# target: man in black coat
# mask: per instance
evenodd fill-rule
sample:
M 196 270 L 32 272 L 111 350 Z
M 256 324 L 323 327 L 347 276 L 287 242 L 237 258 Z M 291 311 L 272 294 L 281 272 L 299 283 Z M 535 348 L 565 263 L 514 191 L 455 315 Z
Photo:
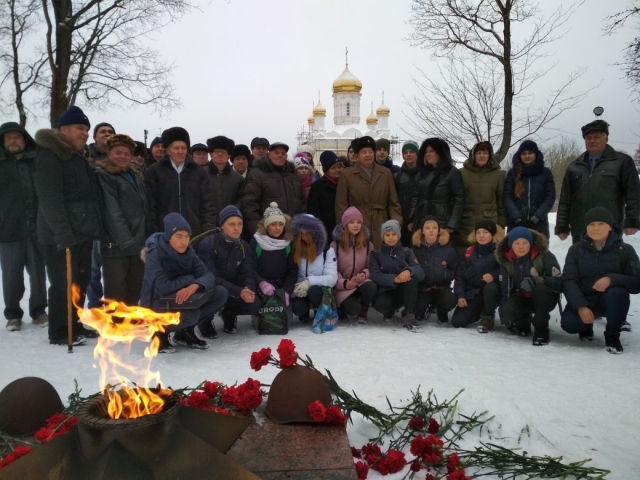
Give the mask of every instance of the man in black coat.
M 33 177 L 33 165 L 36 155 L 36 143 L 23 127 L 13 121 L 0 125 L 0 265 L 2 272 L 3 297 L 5 304 L 4 314 L 7 321 L 6 328 L 10 331 L 17 331 L 21 329 L 23 313 L 20 302 L 24 294 L 24 268 L 28 271 L 30 287 L 29 312 L 34 324 L 44 327 L 48 325 L 48 317 L 45 311 L 47 304 L 45 268 L 36 235 L 37 200 Z
M 101 161 L 107 158 L 106 147 L 106 140 L 115 134 L 115 130 L 112 125 L 106 122 L 102 122 L 94 127 L 93 134 L 94 143 L 88 144 L 89 154 L 89 160 L 92 165 L 97 161 Z
M 320 161 L 325 175 L 311 185 L 307 202 L 307 212 L 321 220 L 325 227 L 327 232 L 332 232 L 337 222 L 335 216 L 335 201 L 338 181 L 341 173 L 345 165 L 333 151 L 324 151 L 320 156 Z
M 194 236 L 213 228 L 215 224 L 213 197 L 207 171 L 195 163 L 188 153 L 190 142 L 189 133 L 181 127 L 172 127 L 162 132 L 162 142 L 166 152 L 163 158 L 145 171 L 145 180 L 149 195 L 151 218 L 155 231 L 164 231 L 163 220 L 168 213 L 180 213 L 187 221 L 191 227 Z
M 234 171 L 229 161 L 230 156 L 234 150 L 235 144 L 233 140 L 224 136 L 217 136 L 207 140 L 207 145 L 208 151 L 211 155 L 211 162 L 207 165 L 206 170 L 208 173 L 213 194 L 214 214 L 214 220 L 217 225 L 219 212 L 227 205 L 237 205 L 241 189 L 245 181 L 240 174 Z
M 157 136 L 152 141 L 149 148 L 149 153 L 145 161 L 145 169 L 149 168 L 153 165 L 161 160 L 164 156 L 165 150 L 162 141 L 161 137 Z
M 395 175 L 395 183 L 404 222 L 403 221 L 401 241 L 404 246 L 410 247 L 412 243 L 412 233 L 408 231 L 406 226 L 412 222 L 411 215 L 411 204 L 414 191 L 418 184 L 421 177 L 421 169 L 418 168 L 417 162 L 419 147 L 417 143 L 413 141 L 406 141 L 402 148 L 402 153 L 404 162 L 400 169 Z
M 567 167 L 562 186 L 557 215 L 555 234 L 563 241 L 571 234 L 573 243 L 577 243 L 585 229 L 584 217 L 587 211 L 597 206 L 605 207 L 612 213 L 615 224 L 624 230 L 624 235 L 634 235 L 640 227 L 640 183 L 634 162 L 628 155 L 617 152 L 608 144 L 609 125 L 603 120 L 596 120 L 582 127 L 582 134 L 585 141 L 586 151 Z
M 195 162 L 202 167 L 206 167 L 209 163 L 209 151 L 207 146 L 201 143 L 196 143 L 191 147 L 192 157 Z
M 381 139 L 376 140 L 376 163 L 377 163 L 388 168 L 394 176 L 399 172 L 401 167 L 395 165 L 389 155 L 390 151 L 390 140 L 383 138 L 379 138 Z
M 93 168 L 88 164 L 86 144 L 90 126 L 89 120 L 79 107 L 73 105 L 58 119 L 58 130 L 41 130 L 36 133 L 37 153 L 34 179 L 38 200 L 37 232 L 43 255 L 49 281 L 49 340 L 51 344 L 67 345 L 67 285 L 66 248 L 70 251 L 72 263 L 72 280 L 80 289 L 79 305 L 84 305 L 85 294 L 90 278 L 93 240 L 100 238 L 102 230 L 99 190 Z M 73 319 L 73 344 L 78 345 L 84 343 L 87 333 L 78 320 L 76 309 L 72 308 Z

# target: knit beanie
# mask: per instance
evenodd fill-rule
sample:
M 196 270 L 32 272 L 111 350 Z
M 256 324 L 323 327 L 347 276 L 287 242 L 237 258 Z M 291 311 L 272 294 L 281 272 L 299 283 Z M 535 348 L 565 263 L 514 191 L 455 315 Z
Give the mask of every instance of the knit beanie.
M 388 151 L 390 151 L 390 142 L 389 140 L 384 138 L 381 138 L 376 140 L 376 150 L 380 148 L 383 148 L 387 150 Z
M 402 153 L 403 153 L 407 150 L 413 150 L 417 155 L 419 151 L 419 147 L 417 143 L 418 142 L 412 141 L 414 140 L 410 140 L 406 142 L 405 142 L 402 147 Z
M 393 219 L 390 219 L 382 224 L 381 229 L 381 237 L 384 237 L 385 232 L 390 231 L 394 231 L 400 238 L 401 234 L 400 225 L 398 221 Z
M 525 151 L 530 151 L 536 154 L 536 158 L 539 158 L 540 151 L 535 141 L 529 140 L 524 140 L 520 145 L 514 156 L 519 162 L 521 154 Z
M 603 222 L 613 227 L 615 223 L 613 216 L 607 208 L 600 206 L 591 209 L 585 214 L 584 221 L 587 226 L 593 222 Z
M 295 157 L 293 162 L 295 166 L 296 170 L 303 167 L 309 168 L 311 172 L 314 172 L 314 168 L 309 164 L 309 162 L 304 154 L 305 153 L 299 152 L 301 153 L 297 153 Z
M 440 223 L 437 217 L 436 217 L 432 215 L 428 215 L 424 217 L 420 225 L 420 230 L 422 230 L 423 229 L 425 224 L 427 221 L 431 221 L 435 222 L 438 226 L 439 230 L 440 228 Z
M 162 144 L 162 140 L 160 136 L 156 136 L 152 141 L 149 148 L 151 150 L 154 146 L 158 144 Z
M 497 232 L 497 228 L 496 224 L 493 220 L 487 219 L 480 219 L 475 225 L 474 232 L 478 230 L 479 229 L 483 229 L 487 231 L 493 236 L 495 236 Z
M 297 152 L 298 153 L 302 152 L 310 154 L 312 158 L 314 157 L 316 152 L 315 151 L 311 146 L 307 145 L 302 145 L 298 147 Z
M 99 129 L 104 126 L 107 126 L 111 128 L 115 134 L 116 132 L 113 126 L 110 124 L 106 122 L 101 122 L 94 127 L 93 134 L 93 136 L 94 140 L 96 136 Z
M 276 222 L 280 222 L 284 224 L 286 223 L 286 219 L 283 212 L 279 208 L 277 202 L 271 202 L 269 206 L 265 210 L 263 215 L 264 223 L 265 228 L 272 223 Z
M 223 226 L 226 221 L 227 220 L 232 217 L 238 217 L 243 219 L 243 216 L 239 209 L 234 205 L 228 205 L 221 210 L 219 214 L 218 222 L 219 226 Z
M 341 223 L 344 228 L 346 228 L 349 222 L 353 220 L 360 220 L 363 224 L 363 215 L 356 207 L 352 206 L 348 208 L 343 212 Z
M 508 245 L 510 249 L 514 242 L 518 239 L 523 238 L 528 241 L 532 246 L 533 242 L 533 236 L 530 230 L 522 226 L 518 226 L 510 231 L 507 237 Z
M 175 233 L 179 231 L 187 231 L 191 235 L 192 231 L 190 225 L 183 216 L 178 213 L 173 212 L 165 216 L 163 220 L 164 227 L 164 231 L 163 238 L 168 242 Z
M 74 105 L 73 105 L 59 117 L 57 124 L 58 129 L 63 126 L 74 125 L 78 124 L 85 125 L 90 128 L 90 123 L 88 118 L 80 108 Z
M 325 173 L 336 163 L 340 161 L 336 153 L 332 151 L 327 150 L 322 152 L 320 156 L 320 160 L 324 173 Z

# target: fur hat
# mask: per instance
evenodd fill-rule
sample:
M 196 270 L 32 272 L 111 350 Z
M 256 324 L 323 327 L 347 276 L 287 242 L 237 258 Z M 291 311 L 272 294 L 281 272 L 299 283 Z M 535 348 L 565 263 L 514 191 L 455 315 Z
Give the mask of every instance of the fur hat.
M 390 142 L 389 140 L 384 138 L 379 138 L 381 139 L 376 140 L 376 150 L 380 148 L 383 148 L 387 150 L 388 151 L 390 151 Z
M 351 143 L 354 153 L 357 153 L 364 148 L 372 148 L 375 153 L 376 147 L 376 143 L 372 137 L 368 136 L 365 136 L 354 139 Z
M 129 136 L 122 134 L 116 134 L 111 136 L 106 139 L 106 151 L 108 152 L 112 149 L 117 146 L 124 146 L 130 149 L 132 154 L 136 151 L 137 145 Z
M 437 153 L 439 158 L 437 166 L 450 166 L 453 164 L 449 144 L 445 140 L 435 137 L 431 138 L 427 138 L 421 145 L 418 155 L 418 165 L 422 167 L 426 166 L 425 156 L 427 147 L 431 147 Z
M 509 248 L 511 248 L 514 242 L 519 239 L 523 238 L 528 241 L 533 246 L 533 236 L 530 230 L 524 227 L 520 226 L 513 229 L 509 232 L 507 236 L 507 240 Z
M 193 152 L 200 151 L 208 152 L 207 146 L 201 143 L 196 143 L 191 147 L 191 151 Z
M 315 157 L 315 151 L 311 146 L 307 145 L 302 145 L 298 147 L 297 152 L 298 153 L 307 153 L 311 155 L 312 159 Z
M 223 226 L 228 219 L 232 217 L 238 217 L 242 219 L 244 218 L 240 210 L 234 205 L 228 205 L 221 210 L 218 217 L 218 222 L 219 226 Z
M 299 151 L 294 158 L 294 163 L 296 170 L 303 167 L 309 168 L 311 172 L 314 172 L 314 168 L 311 166 L 304 153 L 300 152 Z
M 252 160 L 251 159 L 251 152 L 249 148 L 245 145 L 243 144 L 239 144 L 234 146 L 234 148 L 230 158 L 232 163 L 235 158 L 239 156 L 245 156 L 248 161 Z
M 225 136 L 216 136 L 207 140 L 208 151 L 212 152 L 216 149 L 222 149 L 226 151 L 230 155 L 232 154 L 235 146 L 235 142 L 231 139 Z
M 102 127 L 107 126 L 111 128 L 113 130 L 114 134 L 116 133 L 115 128 L 110 124 L 106 122 L 101 122 L 94 127 L 93 133 L 93 137 L 95 140 L 98 130 Z
M 252 150 L 257 146 L 264 146 L 268 148 L 270 145 L 269 141 L 265 138 L 258 137 L 254 137 L 251 142 L 250 145 L 250 149 Z
M 589 133 L 595 131 L 604 132 L 608 137 L 609 133 L 609 125 L 606 121 L 598 119 L 585 125 L 581 127 L 581 130 L 583 138 Z
M 474 232 L 475 232 L 479 229 L 483 229 L 489 232 L 492 236 L 496 235 L 497 231 L 497 226 L 495 222 L 493 220 L 489 219 L 482 219 L 478 221 L 477 221 L 474 228 Z
M 152 141 L 149 148 L 151 150 L 154 146 L 158 144 L 162 144 L 162 138 L 158 136 L 156 136 Z
M 276 222 L 280 222 L 284 224 L 286 223 L 286 219 L 284 213 L 278 208 L 278 204 L 275 202 L 271 202 L 269 206 L 265 210 L 263 215 L 264 225 L 265 228 L 272 223 Z
M 178 231 L 187 231 L 191 235 L 192 231 L 189 224 L 183 216 L 178 213 L 172 212 L 165 216 L 163 220 L 164 227 L 164 231 L 163 238 L 168 242 L 173 235 Z
M 381 227 L 381 237 L 384 238 L 384 236 L 385 232 L 390 231 L 394 231 L 398 236 L 399 237 L 401 236 L 401 232 L 400 225 L 398 221 L 393 219 L 390 219 L 383 223 Z
M 418 142 L 412 141 L 414 140 L 410 140 L 406 142 L 405 142 L 402 147 L 402 153 L 403 153 L 407 150 L 413 150 L 417 155 L 419 151 L 419 147 L 417 143 Z
M 615 223 L 613 216 L 610 211 L 606 207 L 598 206 L 591 209 L 585 214 L 584 218 L 584 222 L 587 226 L 593 222 L 603 222 L 607 224 L 612 227 L 616 224 Z
M 320 162 L 322 167 L 325 174 L 335 163 L 341 162 L 335 152 L 326 150 L 321 153 L 320 158 Z
M 168 148 L 169 145 L 175 141 L 183 141 L 189 148 L 191 144 L 190 139 L 188 132 L 184 128 L 180 127 L 172 127 L 163 131 L 161 137 L 164 148 Z
M 88 118 L 80 108 L 74 105 L 73 105 L 59 117 L 57 124 L 58 129 L 63 126 L 74 125 L 78 124 L 85 125 L 90 129 L 90 123 Z
M 289 151 L 289 146 L 286 144 L 282 142 L 276 142 L 274 143 L 269 145 L 268 150 L 269 151 L 271 151 L 275 149 L 276 148 L 281 147 L 285 149 L 285 153 Z
M 299 214 L 293 217 L 291 225 L 291 231 L 296 238 L 302 230 L 309 232 L 316 246 L 317 252 L 321 252 L 325 249 L 327 238 L 327 233 L 323 223 L 318 219 L 312 215 L 308 214 Z
M 341 222 L 342 226 L 346 228 L 349 222 L 353 220 L 360 220 L 361 224 L 364 222 L 362 213 L 355 207 L 351 206 L 345 210 L 342 216 Z

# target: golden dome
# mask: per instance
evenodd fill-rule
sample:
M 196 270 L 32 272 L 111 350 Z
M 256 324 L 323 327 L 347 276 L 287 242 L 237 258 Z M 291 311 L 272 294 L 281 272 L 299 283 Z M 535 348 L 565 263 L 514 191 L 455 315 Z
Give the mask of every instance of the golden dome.
M 326 110 L 319 101 L 318 104 L 314 107 L 313 112 L 313 114 L 314 116 L 319 115 L 326 115 Z
M 362 82 L 349 71 L 347 63 L 343 72 L 333 83 L 333 93 L 350 93 L 354 92 L 359 93 L 362 88 Z
M 307 120 L 310 125 L 315 123 L 315 118 L 313 116 L 309 116 Z
M 383 102 L 378 108 L 376 111 L 376 115 L 380 116 L 381 115 L 387 115 L 387 117 L 390 113 L 390 110 Z
M 366 119 L 366 123 L 367 125 L 376 124 L 378 123 L 378 118 L 374 115 L 373 110 Z

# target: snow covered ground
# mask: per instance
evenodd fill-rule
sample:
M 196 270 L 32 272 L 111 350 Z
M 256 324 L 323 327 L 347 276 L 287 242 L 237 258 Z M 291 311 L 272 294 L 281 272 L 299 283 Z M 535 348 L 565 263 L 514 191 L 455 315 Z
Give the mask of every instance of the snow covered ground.
M 520 445 L 531 454 L 563 455 L 568 462 L 592 457 L 592 465 L 612 470 L 611 479 L 636 479 L 640 468 L 640 418 L 636 411 L 640 401 L 640 297 L 632 298 L 629 321 L 636 331 L 622 334 L 623 355 L 610 355 L 604 350 L 603 321 L 595 325 L 596 338 L 592 344 L 585 344 L 560 330 L 557 310 L 552 313 L 550 346 L 532 348 L 530 340 L 512 336 L 502 327 L 487 335 L 477 334 L 475 328 L 458 330 L 428 322 L 422 334 L 413 334 L 397 326 L 383 324 L 380 314 L 372 314 L 369 325 L 339 328 L 328 334 L 314 335 L 308 326 L 293 325 L 288 336 L 296 343 L 299 352 L 311 356 L 317 366 L 329 369 L 346 390 L 354 389 L 363 400 L 383 409 L 387 395 L 394 404 L 408 397 L 419 384 L 423 392 L 433 389 L 439 399 L 450 398 L 464 387 L 460 402 L 463 414 L 488 410 L 496 418 L 490 425 L 492 440 L 502 438 L 505 445 L 515 446 L 523 428 L 528 427 L 530 435 L 523 437 Z M 98 390 L 98 371 L 92 355 L 94 340 L 68 354 L 66 347 L 49 346 L 46 331 L 27 323 L 21 332 L 9 332 L 0 327 L 0 387 L 21 376 L 39 376 L 51 382 L 64 400 L 73 390 L 73 378 L 77 379 L 85 395 Z M 153 368 L 161 371 L 163 384 L 175 387 L 192 386 L 205 379 L 231 383 L 251 377 L 269 384 L 278 371 L 270 366 L 256 373 L 249 368 L 250 353 L 268 345 L 275 351 L 281 337 L 260 336 L 251 328 L 249 317 L 240 317 L 240 333 L 232 336 L 221 333 L 219 338 L 210 342 L 212 348 L 203 352 L 179 348 L 174 355 L 160 355 L 153 363 Z M 360 447 L 374 433 L 369 423 L 359 420 L 348 428 L 351 444 Z M 553 237 L 551 247 L 562 265 L 570 243 Z M 624 238 L 640 252 L 640 236 Z M 478 441 L 470 436 L 467 447 Z

